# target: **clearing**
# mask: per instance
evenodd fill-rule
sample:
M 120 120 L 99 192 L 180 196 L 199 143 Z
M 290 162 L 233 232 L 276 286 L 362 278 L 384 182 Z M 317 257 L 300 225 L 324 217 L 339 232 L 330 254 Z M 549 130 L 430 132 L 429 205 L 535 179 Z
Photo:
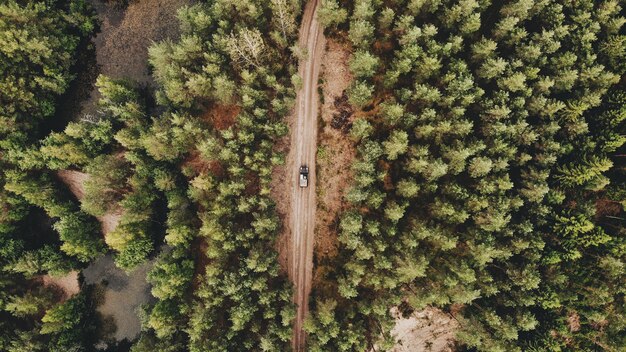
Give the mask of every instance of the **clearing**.
M 84 197 L 84 182 L 89 179 L 89 175 L 80 171 L 70 170 L 60 170 L 55 173 L 61 181 L 68 186 L 69 190 L 76 196 L 79 201 Z M 119 211 L 104 214 L 103 216 L 96 217 L 100 222 L 103 235 L 105 236 L 116 228 L 123 214 Z
M 407 318 L 402 318 L 396 309 L 392 309 L 392 315 L 396 316 L 396 324 L 392 330 L 392 334 L 398 341 L 391 352 L 450 352 L 454 351 L 454 341 L 455 333 L 458 327 L 458 323 L 454 318 L 438 309 L 430 307 L 420 311 L 415 312 Z
M 176 17 L 177 11 L 181 6 L 194 4 L 195 0 L 132 0 L 125 8 L 112 1 L 90 0 L 91 5 L 95 8 L 98 18 L 101 23 L 100 31 L 93 40 L 95 45 L 97 68 L 98 73 L 114 78 L 134 81 L 143 86 L 153 88 L 154 83 L 148 67 L 148 48 L 152 43 L 168 39 L 176 39 L 179 35 L 179 24 Z M 82 104 L 82 114 L 96 115 L 97 111 L 97 103 L 100 97 L 98 91 L 92 88 L 90 98 Z
M 41 276 L 41 282 L 44 287 L 50 287 L 54 289 L 59 291 L 60 295 L 59 299 L 62 302 L 72 297 L 80 292 L 79 275 L 78 271 L 71 271 L 63 276 L 58 277 L 47 274 Z
M 105 321 L 112 321 L 114 325 L 113 337 L 118 341 L 125 339 L 131 341 L 141 332 L 141 325 L 138 315 L 138 310 L 142 304 L 148 303 L 152 298 L 150 291 L 151 287 L 146 280 L 147 273 L 153 265 L 152 261 L 143 264 L 128 274 L 121 269 L 117 268 L 111 255 L 107 255 L 99 258 L 83 271 L 85 282 L 89 284 L 101 285 L 104 292 L 102 301 L 97 310 L 103 317 Z

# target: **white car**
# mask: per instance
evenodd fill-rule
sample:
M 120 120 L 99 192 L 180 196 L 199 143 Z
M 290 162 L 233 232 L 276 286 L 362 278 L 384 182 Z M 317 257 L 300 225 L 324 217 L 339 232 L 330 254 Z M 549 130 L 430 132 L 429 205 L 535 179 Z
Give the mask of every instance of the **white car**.
M 304 165 L 300 167 L 299 178 L 299 186 L 303 188 L 308 186 L 308 177 L 309 171 L 307 166 Z

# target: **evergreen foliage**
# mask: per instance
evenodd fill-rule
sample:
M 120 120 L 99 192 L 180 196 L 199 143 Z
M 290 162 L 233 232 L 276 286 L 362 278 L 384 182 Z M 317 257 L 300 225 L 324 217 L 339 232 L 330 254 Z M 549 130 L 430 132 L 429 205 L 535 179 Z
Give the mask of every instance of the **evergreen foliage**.
M 623 249 L 623 205 L 614 209 L 612 214 L 603 213 L 599 204 L 624 201 L 620 191 L 623 163 L 615 152 L 624 142 L 624 94 L 616 85 L 624 73 L 624 57 L 615 54 L 625 48 L 619 34 L 624 21 L 622 5 L 616 1 L 393 1 L 356 0 L 345 6 L 350 12 L 347 20 L 327 20 L 333 36 L 345 36 L 356 48 L 350 67 L 356 79 L 349 93 L 352 104 L 376 112 L 354 122 L 351 134 L 357 142 L 359 157 L 353 166 L 355 182 L 347 197 L 354 207 L 340 216 L 340 253 L 325 280 L 337 285 L 322 285 L 315 294 L 315 307 L 307 324 L 312 350 L 352 351 L 376 344 L 380 349 L 394 345 L 387 334 L 392 325 L 389 308 L 406 301 L 414 310 L 434 305 L 449 311 L 455 305 L 461 328 L 457 337 L 461 349 L 485 351 L 570 350 L 619 350 L 624 343 L 623 271 L 618 270 L 626 258 Z M 567 324 L 570 317 L 580 318 L 580 327 L 573 328 Z M 337 2 L 327 1 L 324 6 L 336 7 Z

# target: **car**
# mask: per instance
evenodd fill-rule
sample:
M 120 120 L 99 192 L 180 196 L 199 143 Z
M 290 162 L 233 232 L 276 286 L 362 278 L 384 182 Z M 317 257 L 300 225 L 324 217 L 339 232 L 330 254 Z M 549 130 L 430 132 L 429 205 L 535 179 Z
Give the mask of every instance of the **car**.
M 299 184 L 301 188 L 307 187 L 308 185 L 308 180 L 309 170 L 307 166 L 306 165 L 302 165 L 300 168 L 299 173 Z

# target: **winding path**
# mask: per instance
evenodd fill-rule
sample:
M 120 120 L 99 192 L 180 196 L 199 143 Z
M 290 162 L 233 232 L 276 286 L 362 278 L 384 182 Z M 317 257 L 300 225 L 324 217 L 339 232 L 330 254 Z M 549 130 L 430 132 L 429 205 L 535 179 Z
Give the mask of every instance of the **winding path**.
M 305 334 L 302 328 L 304 319 L 308 311 L 308 299 L 311 290 L 316 202 L 316 179 L 315 160 L 317 148 L 317 129 L 318 105 L 319 99 L 317 91 L 321 60 L 325 45 L 325 37 L 316 17 L 319 0 L 310 0 L 306 6 L 299 35 L 299 46 L 306 49 L 306 56 L 299 64 L 299 74 L 302 79 L 302 88 L 297 92 L 295 118 L 291 132 L 291 146 L 287 162 L 289 168 L 291 195 L 290 224 L 291 234 L 288 263 L 289 269 L 289 275 L 295 286 L 294 300 L 298 307 L 294 325 L 293 339 L 292 343 L 294 351 L 305 351 Z M 299 165 L 307 165 L 309 169 L 309 186 L 305 188 L 299 188 L 298 181 Z

